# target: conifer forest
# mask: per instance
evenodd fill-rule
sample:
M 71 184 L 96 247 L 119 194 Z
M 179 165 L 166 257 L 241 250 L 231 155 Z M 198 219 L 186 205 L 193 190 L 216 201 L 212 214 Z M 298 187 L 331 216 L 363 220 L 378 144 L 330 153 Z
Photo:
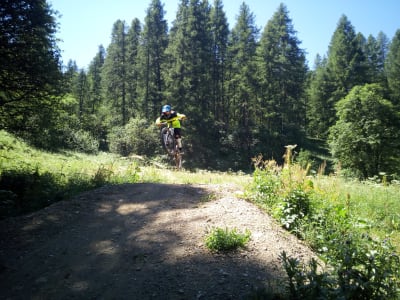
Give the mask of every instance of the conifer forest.
M 153 157 L 162 154 L 158 129 L 154 123 L 163 104 L 171 104 L 173 109 L 188 116 L 182 125 L 186 167 L 218 170 L 251 171 L 252 159 L 260 154 L 267 159 L 281 160 L 286 145 L 296 145 L 298 158 L 309 156 L 313 160 L 329 159 L 359 178 L 366 178 L 382 172 L 399 176 L 400 161 L 400 28 L 391 40 L 382 31 L 376 36 L 364 36 L 358 32 L 346 15 L 341 16 L 331 37 L 327 53 L 318 55 L 310 68 L 290 16 L 290 8 L 282 3 L 262 28 L 256 27 L 254 15 L 244 1 L 240 7 L 235 24 L 228 25 L 222 0 L 180 0 L 175 18 L 169 29 L 162 0 L 149 0 L 145 19 L 117 20 L 110 27 L 110 43 L 106 48 L 101 44 L 88 67 L 77 66 L 75 61 L 62 62 L 59 42 L 56 37 L 58 14 L 46 0 L 3 0 L 0 5 L 0 128 L 23 138 L 35 146 L 52 151 L 66 149 L 92 153 L 107 150 L 127 157 L 132 154 Z

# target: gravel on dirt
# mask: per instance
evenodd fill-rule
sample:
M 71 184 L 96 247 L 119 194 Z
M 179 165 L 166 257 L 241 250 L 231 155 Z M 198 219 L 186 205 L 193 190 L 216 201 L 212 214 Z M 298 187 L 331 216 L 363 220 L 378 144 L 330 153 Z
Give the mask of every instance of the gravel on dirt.
M 141 183 L 107 186 L 80 195 L 70 200 L 59 202 L 39 211 L 23 216 L 10 218 L 0 221 L 0 299 L 246 299 L 252 291 L 263 288 L 284 289 L 285 275 L 278 257 L 284 250 L 289 255 L 305 261 L 314 255 L 312 251 L 274 222 L 270 216 L 251 203 L 237 197 L 242 191 L 235 185 L 193 185 Z M 212 253 L 205 247 L 204 238 L 212 227 L 235 228 L 240 232 L 250 231 L 251 239 L 246 248 L 230 253 Z

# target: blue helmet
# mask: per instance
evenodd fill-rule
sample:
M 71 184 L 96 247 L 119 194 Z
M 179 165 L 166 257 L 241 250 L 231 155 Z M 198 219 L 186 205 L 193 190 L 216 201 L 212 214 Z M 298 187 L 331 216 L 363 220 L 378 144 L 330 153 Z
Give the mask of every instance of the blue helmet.
M 169 105 L 164 105 L 162 108 L 162 113 L 168 112 L 171 111 L 171 106 Z

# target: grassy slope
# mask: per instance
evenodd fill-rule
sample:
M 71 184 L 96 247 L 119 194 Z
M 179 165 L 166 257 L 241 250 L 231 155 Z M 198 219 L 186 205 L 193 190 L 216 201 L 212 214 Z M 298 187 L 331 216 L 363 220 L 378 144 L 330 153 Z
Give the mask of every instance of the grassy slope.
M 177 172 L 166 165 L 147 161 L 143 158 L 136 156 L 125 158 L 108 153 L 101 153 L 97 155 L 89 155 L 67 151 L 56 153 L 44 152 L 31 147 L 21 140 L 3 131 L 0 131 L 0 195 L 2 199 L 0 203 L 0 216 L 11 215 L 28 212 L 50 204 L 55 201 L 66 199 L 80 192 L 106 184 L 145 182 L 157 182 L 179 184 L 207 184 L 230 183 L 243 184 L 250 181 L 250 176 L 239 174 L 232 174 L 203 171 L 191 172 L 181 171 Z M 24 187 L 28 192 L 21 192 Z

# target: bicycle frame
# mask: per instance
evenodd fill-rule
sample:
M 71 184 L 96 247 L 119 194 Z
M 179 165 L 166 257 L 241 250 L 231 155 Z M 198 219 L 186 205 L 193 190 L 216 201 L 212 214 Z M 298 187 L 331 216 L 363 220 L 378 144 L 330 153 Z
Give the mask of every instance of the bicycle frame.
M 173 158 L 175 162 L 176 167 L 180 170 L 182 163 L 182 159 L 174 134 L 174 128 L 171 127 L 167 125 L 167 126 L 162 127 L 160 131 L 161 142 L 163 147 L 169 156 Z

